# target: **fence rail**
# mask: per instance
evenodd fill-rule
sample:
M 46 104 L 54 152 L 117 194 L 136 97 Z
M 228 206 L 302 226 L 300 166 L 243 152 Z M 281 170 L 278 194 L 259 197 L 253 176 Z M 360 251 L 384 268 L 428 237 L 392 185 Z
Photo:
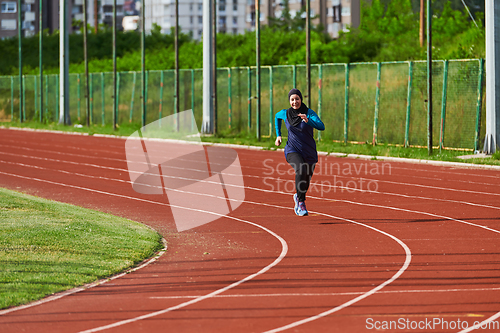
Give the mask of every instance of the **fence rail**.
M 318 139 L 346 142 L 360 142 L 396 144 L 407 146 L 425 146 L 427 142 L 427 120 L 426 61 L 398 62 L 334 64 L 319 64 L 311 66 L 311 108 L 316 110 L 326 125 L 326 130 L 318 135 Z M 256 132 L 258 126 L 261 133 L 272 137 L 274 128 L 274 113 L 289 106 L 286 93 L 293 87 L 306 91 L 306 65 L 292 65 L 288 66 L 261 66 L 261 116 L 259 125 L 253 112 L 256 108 L 256 67 L 218 68 L 217 73 L 217 131 L 222 133 L 233 132 Z M 439 126 L 433 126 L 433 137 L 440 139 L 437 145 L 441 148 L 460 148 L 477 150 L 480 142 L 484 136 L 484 105 L 483 101 L 484 59 L 433 61 L 433 119 L 439 120 Z M 176 101 L 182 110 L 193 109 L 198 126 L 202 118 L 202 69 L 180 70 L 179 98 L 174 97 L 174 70 L 156 71 L 147 71 L 145 97 L 147 102 L 144 116 L 141 109 L 141 72 L 120 72 L 117 76 L 117 123 L 141 123 L 143 117 L 149 123 L 173 113 Z M 44 86 L 40 87 L 38 75 L 24 75 L 23 94 L 19 94 L 19 76 L 0 77 L 0 118 L 19 119 L 19 103 L 24 106 L 23 120 L 57 121 L 59 110 L 58 99 L 59 75 L 44 75 Z M 89 77 L 90 123 L 103 125 L 113 123 L 113 73 L 91 73 Z M 70 116 L 73 123 L 86 123 L 84 84 L 85 77 L 81 74 L 70 74 Z M 43 94 L 44 105 L 40 105 L 40 94 Z

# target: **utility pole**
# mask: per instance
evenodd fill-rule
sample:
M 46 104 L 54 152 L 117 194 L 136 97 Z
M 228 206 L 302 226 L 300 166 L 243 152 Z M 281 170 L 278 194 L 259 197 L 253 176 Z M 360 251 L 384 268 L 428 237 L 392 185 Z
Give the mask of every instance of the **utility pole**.
M 88 52 L 87 33 L 88 35 L 87 26 L 87 0 L 83 0 L 83 10 L 84 28 L 83 32 L 84 46 L 84 63 L 85 71 L 84 76 L 85 84 L 84 89 L 85 101 L 86 119 L 86 123 L 87 127 L 90 127 L 90 114 L 89 91 L 89 84 L 88 61 Z
M 117 4 L 117 0 L 113 0 L 113 17 L 112 22 L 113 26 L 112 31 L 112 46 L 113 68 L 113 130 L 117 130 L 117 110 L 118 106 L 117 85 L 117 75 L 116 42 L 116 33 L 117 35 L 116 29 L 117 21 L 116 23 L 117 15 L 116 8 Z
M 94 33 L 97 34 L 98 30 L 98 12 L 99 14 L 98 5 L 98 0 L 94 0 Z
M 59 123 L 61 124 L 70 125 L 71 123 L 69 112 L 69 45 L 68 22 L 68 1 L 60 0 L 60 71 L 60 89 L 59 104 L 60 108 Z
M 483 151 L 488 154 L 495 153 L 500 144 L 500 93 L 498 93 L 500 86 L 500 2 L 492 0 L 485 0 L 486 52 L 486 131 Z
M 261 141 L 260 140 L 261 135 L 260 132 L 260 117 L 261 109 L 260 111 L 261 103 L 261 80 L 260 47 L 260 0 L 255 0 L 256 10 L 255 18 L 256 36 L 256 86 L 257 104 L 256 109 L 257 107 L 256 114 L 256 132 L 257 140 Z
M 179 102 L 180 98 L 179 93 L 179 36 L 179 0 L 175 0 L 175 114 L 179 115 Z M 176 130 L 179 131 L 179 119 L 175 118 L 177 119 L 176 124 Z
M 217 4 L 216 0 L 212 0 L 212 31 L 213 29 L 212 36 L 212 50 L 213 54 L 212 63 L 212 75 L 213 83 L 212 81 L 213 91 L 213 95 L 212 99 L 213 107 L 213 112 L 212 114 L 213 118 L 212 133 L 215 134 L 217 133 L 217 8 L 216 4 Z
M 306 0 L 306 69 L 307 73 L 306 74 L 308 104 L 310 108 L 312 103 L 311 88 L 311 79 L 310 46 L 310 0 Z
M 142 101 L 141 105 L 142 121 L 142 127 L 146 126 L 146 114 L 147 110 L 146 108 L 147 104 L 146 93 L 145 95 L 146 87 L 146 78 L 145 73 L 146 75 L 145 64 L 146 59 L 145 50 L 145 5 L 143 0 L 141 6 L 141 73 L 142 71 L 141 80 L 141 91 Z
M 39 78 L 40 85 L 40 97 L 39 101 L 40 105 L 40 111 L 39 118 L 40 122 L 43 122 L 43 1 L 39 0 L 39 71 L 40 79 Z
M 19 77 L 19 112 L 20 122 L 22 123 L 24 119 L 23 100 L 24 99 L 23 92 L 23 73 L 22 50 L 22 0 L 18 0 L 18 45 Z
M 212 26 L 212 15 L 216 15 L 212 11 L 212 3 L 216 0 L 203 0 L 203 110 L 202 133 L 207 134 L 213 133 L 213 121 L 214 105 L 212 100 L 213 96 L 214 87 L 212 86 L 214 73 L 213 70 L 213 46 L 212 33 L 213 35 Z
M 428 156 L 432 155 L 433 151 L 433 146 L 432 148 L 433 140 L 433 132 L 432 105 L 433 101 L 432 94 L 432 17 L 431 0 L 427 0 L 427 86 L 428 98 L 427 102 L 428 120 L 428 143 L 427 141 L 428 149 Z

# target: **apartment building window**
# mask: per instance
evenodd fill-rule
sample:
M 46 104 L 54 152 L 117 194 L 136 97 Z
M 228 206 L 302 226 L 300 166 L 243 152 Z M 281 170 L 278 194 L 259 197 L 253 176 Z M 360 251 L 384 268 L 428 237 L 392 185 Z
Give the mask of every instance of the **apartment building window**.
M 236 35 L 238 32 L 237 28 L 233 28 L 233 35 Z
M 202 12 L 201 11 L 203 10 L 202 5 L 203 4 L 198 4 L 198 11 Z
M 105 15 L 113 12 L 113 7 L 108 5 L 104 5 L 106 6 L 102 6 L 103 11 L 105 14 Z
M 17 11 L 17 6 L 16 2 L 12 2 L 10 1 L 8 2 L 2 2 L 1 5 L 1 13 L 16 13 Z
M 193 24 L 194 23 L 194 19 L 193 16 L 190 16 L 190 24 Z
M 190 4 L 190 9 L 191 13 L 193 10 L 193 6 L 194 5 Z
M 237 11 L 238 9 L 238 0 L 233 0 L 233 11 Z
M 225 12 L 226 8 L 226 1 L 224 0 L 219 0 L 219 12 Z
M 201 24 L 203 23 L 203 17 L 202 16 L 198 16 L 198 23 Z
M 17 20 L 15 19 L 4 19 L 2 20 L 1 21 L 1 30 L 16 30 L 17 28 Z
M 332 8 L 333 23 L 334 22 L 340 22 L 342 21 L 341 16 L 341 12 L 342 10 L 341 5 L 334 5 Z
M 233 17 L 233 25 L 236 26 L 237 26 L 238 22 L 238 18 L 237 17 Z

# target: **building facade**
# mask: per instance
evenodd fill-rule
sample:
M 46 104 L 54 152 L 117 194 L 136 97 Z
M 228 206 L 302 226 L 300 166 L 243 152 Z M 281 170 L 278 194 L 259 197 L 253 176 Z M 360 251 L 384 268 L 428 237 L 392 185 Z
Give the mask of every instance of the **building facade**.
M 326 32 L 334 38 L 338 37 L 340 31 L 345 31 L 350 27 L 358 27 L 360 22 L 360 0 L 310 0 L 311 13 L 313 25 L 322 24 Z M 255 30 L 255 0 L 217 0 L 217 32 L 222 33 L 238 34 Z M 155 24 L 159 26 L 163 33 L 169 33 L 175 25 L 175 0 L 144 0 L 146 8 L 145 17 L 146 33 L 150 32 Z M 194 39 L 200 40 L 203 32 L 203 0 L 179 0 L 179 23 L 182 33 L 191 34 Z M 1 7 L 0 14 L 0 38 L 6 38 L 18 36 L 18 16 L 19 4 L 18 0 L 0 0 Z M 94 27 L 96 22 L 100 24 L 112 25 L 113 11 L 113 0 L 87 0 L 87 20 L 89 25 Z M 39 0 L 23 0 L 21 8 L 22 14 L 22 34 L 26 37 L 32 36 L 38 33 L 39 27 Z M 52 33 L 59 28 L 59 0 L 43 0 L 43 28 Z M 131 26 L 136 27 L 141 5 L 141 0 L 117 0 L 117 29 L 122 30 L 122 21 L 125 16 L 132 16 L 136 18 Z M 283 0 L 260 0 L 260 20 L 262 25 L 269 25 L 269 17 L 278 18 L 282 17 L 284 8 Z M 83 0 L 69 0 L 69 18 L 68 27 L 71 32 L 79 32 L 83 21 Z M 305 15 L 305 0 L 288 0 L 289 13 L 293 17 L 298 14 Z
M 18 35 L 18 20 L 19 11 L 21 11 L 21 15 L 22 35 L 27 37 L 35 35 L 38 31 L 38 0 L 24 0 L 20 9 L 19 6 L 19 2 L 15 0 L 12 1 L 2 0 L 0 2 L 0 39 L 14 37 Z
M 245 19 L 246 3 L 236 0 L 217 0 L 217 32 L 222 33 L 240 34 L 246 32 L 246 23 Z M 146 0 L 145 24 L 146 32 L 150 32 L 154 24 L 158 25 L 163 33 L 170 33 L 171 28 L 175 27 L 175 0 Z M 203 0 L 179 0 L 179 23 L 182 33 L 191 34 L 194 39 L 201 40 L 203 29 Z
M 322 25 L 327 33 L 334 38 L 338 37 L 340 31 L 347 31 L 349 27 L 359 27 L 361 16 L 360 0 L 310 0 L 310 15 L 314 18 L 311 22 L 312 25 Z M 282 17 L 285 5 L 282 0 L 260 0 L 260 18 L 261 24 L 265 25 L 269 24 L 269 17 L 280 19 Z M 290 15 L 293 19 L 297 15 L 301 15 L 305 18 L 305 12 L 306 4 L 305 0 L 288 0 L 288 7 Z M 255 30 L 255 0 L 248 0 L 246 20 L 248 30 Z

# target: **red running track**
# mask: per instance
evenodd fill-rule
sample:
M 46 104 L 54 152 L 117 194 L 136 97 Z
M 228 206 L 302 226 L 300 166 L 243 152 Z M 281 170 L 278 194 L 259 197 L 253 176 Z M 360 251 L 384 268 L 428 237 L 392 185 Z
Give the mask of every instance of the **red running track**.
M 484 324 L 480 332 L 498 331 L 500 318 L 500 186 L 499 171 L 342 158 L 321 156 L 307 198 L 308 217 L 295 217 L 292 207 L 293 178 L 281 152 L 237 149 L 244 176 L 246 201 L 229 215 L 213 222 L 181 233 L 176 232 L 166 196 L 149 196 L 134 192 L 128 178 L 124 139 L 15 130 L 0 129 L 0 186 L 51 199 L 111 213 L 145 223 L 159 231 L 168 242 L 168 251 L 152 264 L 110 282 L 37 305 L 0 312 L 0 332 L 165 332 L 367 332 L 385 328 L 390 332 L 469 332 L 475 322 Z

